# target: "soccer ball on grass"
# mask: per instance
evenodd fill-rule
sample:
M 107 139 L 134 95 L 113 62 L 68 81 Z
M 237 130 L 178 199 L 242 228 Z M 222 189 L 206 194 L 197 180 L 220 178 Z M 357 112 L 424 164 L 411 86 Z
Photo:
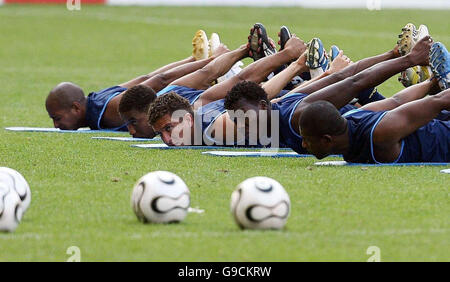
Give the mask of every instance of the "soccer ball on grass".
M 163 171 L 155 171 L 147 174 L 140 178 L 134 187 L 131 198 L 131 204 L 134 212 L 139 220 L 144 223 L 150 222 L 155 223 L 170 223 L 183 221 L 187 215 L 190 204 L 190 193 L 188 187 L 181 178 L 171 172 Z
M 279 229 L 283 228 L 287 221 L 290 211 L 290 200 L 288 194 L 280 183 L 273 179 L 266 177 L 253 177 L 244 181 L 237 186 L 231 197 L 231 211 L 238 226 L 244 229 Z

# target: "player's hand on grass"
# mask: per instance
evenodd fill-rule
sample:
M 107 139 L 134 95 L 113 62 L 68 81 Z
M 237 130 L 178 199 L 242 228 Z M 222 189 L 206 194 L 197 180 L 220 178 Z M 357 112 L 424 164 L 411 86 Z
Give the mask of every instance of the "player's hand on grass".
M 343 54 L 343 50 L 340 50 L 338 55 L 333 61 L 330 66 L 330 70 L 329 68 L 330 73 L 334 73 L 338 72 L 348 66 L 353 63 L 347 56 Z
M 420 65 L 425 66 L 429 64 L 429 55 L 431 47 L 433 42 L 430 36 L 426 36 L 417 42 L 408 55 L 413 65 Z

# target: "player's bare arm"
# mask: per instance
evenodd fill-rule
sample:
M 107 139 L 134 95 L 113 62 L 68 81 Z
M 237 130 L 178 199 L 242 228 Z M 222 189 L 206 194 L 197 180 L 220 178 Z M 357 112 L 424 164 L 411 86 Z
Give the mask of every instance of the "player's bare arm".
M 341 108 L 350 102 L 361 91 L 368 88 L 375 87 L 388 79 L 392 76 L 410 67 L 418 65 L 428 65 L 428 57 L 432 42 L 430 37 L 426 36 L 416 44 L 408 55 L 379 63 L 351 77 L 346 78 L 342 81 L 326 87 L 310 95 L 303 100 L 299 106 L 298 112 L 302 110 L 300 109 L 315 101 L 324 100 L 330 102 L 337 108 Z

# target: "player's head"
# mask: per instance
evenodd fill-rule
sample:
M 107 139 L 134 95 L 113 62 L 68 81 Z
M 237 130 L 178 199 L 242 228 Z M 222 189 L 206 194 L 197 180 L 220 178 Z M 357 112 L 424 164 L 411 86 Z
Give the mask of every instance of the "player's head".
M 261 113 L 265 112 L 264 118 L 266 116 L 268 120 L 265 122 L 270 122 L 270 111 L 271 107 L 268 98 L 267 94 L 263 88 L 257 83 L 247 81 L 243 81 L 235 85 L 227 94 L 225 98 L 225 108 L 230 111 L 234 111 L 237 116 L 237 111 L 242 111 L 249 118 L 245 118 L 245 130 L 247 138 L 249 133 L 249 127 L 250 117 L 256 118 L 256 128 L 260 128 L 259 125 L 260 120 L 262 117 Z M 234 122 L 238 121 L 234 118 Z M 249 115 L 251 111 L 253 114 Z
M 119 113 L 122 119 L 126 121 L 129 132 L 134 138 L 153 138 L 155 134 L 152 128 L 148 123 L 148 110 L 150 105 L 156 98 L 156 94 L 153 89 L 144 85 L 136 85 L 125 91 L 121 99 L 119 106 Z
M 86 125 L 85 117 L 86 113 L 86 98 L 83 91 L 79 86 L 69 82 L 62 82 L 50 91 L 45 103 L 47 111 L 54 124 L 54 127 L 65 130 L 75 130 Z
M 317 101 L 304 108 L 300 117 L 299 128 L 303 139 L 302 146 L 319 159 L 321 159 L 331 154 L 335 145 L 336 137 L 345 133 L 347 126 L 346 119 L 342 117 L 338 110 L 330 103 L 326 101 Z
M 172 146 L 191 145 L 194 138 L 194 112 L 188 100 L 180 96 L 174 92 L 170 92 L 157 98 L 150 106 L 148 112 L 148 122 L 153 128 L 155 132 L 160 134 L 162 139 L 167 145 Z M 191 139 L 186 141 L 183 137 L 185 132 L 190 132 Z

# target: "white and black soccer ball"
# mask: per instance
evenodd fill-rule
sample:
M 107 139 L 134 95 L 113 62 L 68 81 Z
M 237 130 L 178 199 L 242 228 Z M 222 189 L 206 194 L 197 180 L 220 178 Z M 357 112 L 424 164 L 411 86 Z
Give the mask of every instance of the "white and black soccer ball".
M 287 221 L 290 211 L 290 199 L 287 193 L 281 184 L 272 178 L 264 177 L 253 177 L 244 181 L 237 186 L 231 197 L 231 211 L 238 226 L 243 229 L 279 229 L 283 228 Z
M 13 188 L 17 193 L 19 197 L 22 202 L 22 207 L 24 214 L 29 207 L 31 200 L 31 191 L 29 185 L 23 176 L 17 171 L 13 169 L 5 167 L 0 167 L 0 182 Z
M 188 188 L 182 179 L 175 174 L 165 171 L 155 171 L 147 174 L 140 178 L 134 187 L 131 198 L 131 202 L 133 210 L 140 221 L 144 223 L 150 222 L 155 223 L 170 223 L 183 221 L 187 215 L 190 204 L 190 193 Z
M 20 222 L 22 218 L 23 213 L 22 204 L 20 198 L 14 189 L 10 186 L 4 183 L 0 183 L 0 231 L 5 232 L 12 232 L 16 229 Z

